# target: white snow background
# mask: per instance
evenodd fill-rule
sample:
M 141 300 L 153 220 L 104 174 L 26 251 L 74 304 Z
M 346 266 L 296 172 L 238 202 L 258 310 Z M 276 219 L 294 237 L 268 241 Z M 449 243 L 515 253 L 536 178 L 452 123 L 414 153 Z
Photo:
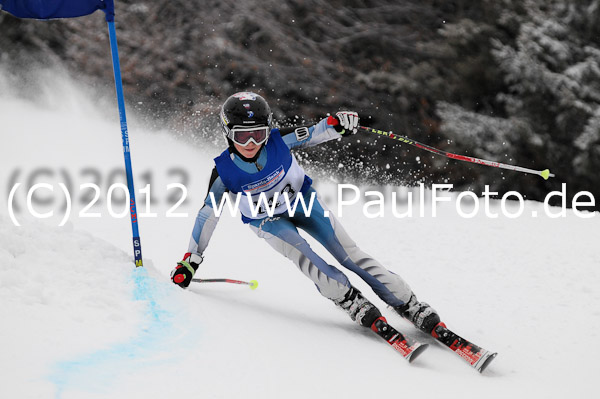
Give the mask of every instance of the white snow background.
M 289 262 L 257 237 L 236 217 L 222 216 L 197 276 L 259 280 L 258 290 L 231 284 L 200 284 L 183 290 L 169 283 L 169 272 L 186 251 L 195 215 L 204 198 L 215 151 L 185 142 L 171 133 L 150 129 L 129 112 L 129 129 L 139 214 L 145 211 L 140 175 L 151 173 L 157 218 L 140 217 L 140 230 L 145 269 L 133 268 L 129 216 L 117 219 L 107 215 L 106 183 L 112 170 L 123 165 L 118 117 L 112 92 L 98 94 L 61 72 L 46 70 L 31 75 L 31 79 L 14 82 L 4 70 L 0 76 L 0 398 L 358 398 L 368 397 L 475 398 L 518 397 L 541 398 L 589 397 L 597 389 L 600 318 L 597 218 L 581 219 L 568 210 L 566 218 L 549 219 L 539 203 L 527 202 L 522 218 L 488 218 L 482 212 L 473 219 L 460 218 L 451 202 L 438 205 L 438 218 L 428 216 L 397 219 L 389 211 L 384 218 L 366 218 L 362 211 L 363 201 L 346 209 L 341 222 L 362 248 L 409 282 L 419 299 L 433 304 L 449 327 L 475 343 L 500 354 L 481 376 L 446 348 L 418 331 L 387 308 L 361 280 L 348 271 L 349 277 L 399 330 L 432 345 L 411 365 L 370 331 L 360 327 L 316 291 L 313 284 Z M 173 181 L 172 168 L 181 168 L 189 174 L 187 201 L 175 211 L 189 213 L 185 218 L 166 217 L 166 196 L 181 193 L 165 187 Z M 52 184 L 55 191 L 41 190 L 36 194 L 48 203 L 35 205 L 37 212 L 55 211 L 55 216 L 42 220 L 26 216 L 26 189 L 31 181 Z M 86 202 L 78 185 L 93 182 L 96 175 L 101 177 L 102 194 L 98 205 L 89 211 L 101 213 L 100 218 L 82 218 L 77 215 Z M 60 227 L 64 197 L 57 184 L 69 180 L 75 208 L 65 226 Z M 24 185 L 15 193 L 17 227 L 8 215 L 8 193 L 17 181 Z M 316 184 L 333 209 L 336 183 L 321 181 Z M 491 205 L 498 212 L 499 200 Z

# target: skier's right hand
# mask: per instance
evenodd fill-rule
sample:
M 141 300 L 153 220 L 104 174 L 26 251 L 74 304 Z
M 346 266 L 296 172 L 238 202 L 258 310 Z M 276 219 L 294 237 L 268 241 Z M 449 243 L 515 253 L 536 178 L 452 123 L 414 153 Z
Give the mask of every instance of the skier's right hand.
M 171 279 L 173 283 L 178 285 L 183 288 L 187 288 L 192 280 L 193 277 L 199 266 L 203 262 L 203 257 L 198 254 L 186 253 L 182 261 L 178 262 L 176 267 L 172 270 L 171 275 Z

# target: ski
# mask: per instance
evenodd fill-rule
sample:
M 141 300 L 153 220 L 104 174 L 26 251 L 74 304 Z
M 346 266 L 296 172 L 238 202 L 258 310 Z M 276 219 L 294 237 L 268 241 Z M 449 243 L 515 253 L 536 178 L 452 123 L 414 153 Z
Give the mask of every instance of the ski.
M 388 324 L 384 317 L 380 317 L 373 323 L 371 328 L 376 334 L 382 338 L 405 358 L 410 363 L 416 359 L 428 346 L 428 344 L 421 343 L 404 335 Z
M 440 342 L 444 344 L 479 372 L 481 373 L 488 367 L 491 362 L 497 355 L 497 353 L 486 350 L 457 335 L 446 327 L 444 323 L 439 323 L 434 329 L 432 336 Z

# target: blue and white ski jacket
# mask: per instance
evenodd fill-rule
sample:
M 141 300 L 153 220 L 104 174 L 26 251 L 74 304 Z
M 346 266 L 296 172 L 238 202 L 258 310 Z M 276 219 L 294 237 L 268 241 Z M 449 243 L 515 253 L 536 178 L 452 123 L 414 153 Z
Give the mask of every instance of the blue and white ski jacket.
M 219 206 L 224 195 L 243 193 L 244 195 L 239 202 L 239 209 L 242 214 L 242 219 L 246 224 L 252 220 L 268 217 L 261 208 L 254 216 L 245 195 L 250 195 L 256 205 L 262 192 L 264 197 L 270 200 L 275 192 L 288 194 L 291 202 L 298 193 L 304 193 L 310 188 L 312 181 L 298 164 L 290 149 L 309 147 L 342 137 L 325 119 L 314 125 L 305 129 L 284 128 L 272 130 L 268 140 L 261 150 L 256 162 L 246 162 L 237 155 L 226 150 L 217 158 L 210 178 L 209 189 L 202 208 L 198 212 L 187 252 L 202 255 L 212 235 L 218 221 L 213 208 L 212 195 L 215 205 Z M 275 215 L 288 210 L 282 198 L 275 208 Z

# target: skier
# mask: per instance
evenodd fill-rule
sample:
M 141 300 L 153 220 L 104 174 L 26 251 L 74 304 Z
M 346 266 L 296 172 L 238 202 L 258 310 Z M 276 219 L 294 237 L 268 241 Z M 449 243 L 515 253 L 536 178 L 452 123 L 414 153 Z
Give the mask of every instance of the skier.
M 404 280 L 384 267 L 376 260 L 358 247 L 331 212 L 325 217 L 326 208 L 311 186 L 312 181 L 296 161 L 290 149 L 312 146 L 341 137 L 345 138 L 357 132 L 359 121 L 357 112 L 342 111 L 310 127 L 274 129 L 271 110 L 264 98 L 252 92 L 242 92 L 231 95 L 222 106 L 219 119 L 229 147 L 216 158 L 209 185 L 209 192 L 214 195 L 215 204 L 219 204 L 226 193 L 245 194 L 238 203 L 242 218 L 259 237 L 264 238 L 271 247 L 293 261 L 300 271 L 313 281 L 321 294 L 346 311 L 353 321 L 377 331 L 386 324 L 380 311 L 353 286 L 344 273 L 321 258 L 299 234 L 298 229 L 302 229 L 321 243 L 343 267 L 359 275 L 383 301 L 421 330 L 431 334 L 440 321 L 437 312 L 425 303 L 419 301 Z M 188 251 L 171 274 L 172 282 L 184 288 L 188 286 L 203 260 L 203 255 L 218 220 L 212 208 L 213 204 L 209 194 L 198 213 L 192 233 Z M 313 211 L 308 214 L 298 207 L 291 217 L 288 213 L 288 204 L 293 204 L 297 196 L 301 196 L 309 203 L 311 195 L 315 196 Z M 268 216 L 265 207 L 252 207 L 246 196 L 250 196 L 256 205 L 261 194 L 267 198 L 269 204 L 275 208 L 273 217 Z M 283 195 L 288 195 L 289 203 L 282 200 Z

